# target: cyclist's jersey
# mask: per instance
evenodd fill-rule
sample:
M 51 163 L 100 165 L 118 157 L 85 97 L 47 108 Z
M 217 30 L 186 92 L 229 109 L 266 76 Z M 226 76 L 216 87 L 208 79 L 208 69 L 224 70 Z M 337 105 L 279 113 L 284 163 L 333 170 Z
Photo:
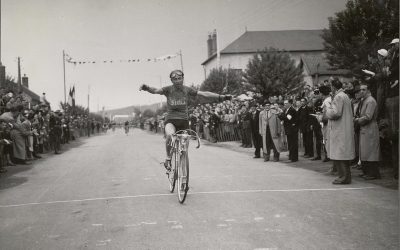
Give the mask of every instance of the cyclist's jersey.
M 181 120 L 188 120 L 188 102 L 189 98 L 195 98 L 197 95 L 197 90 L 186 86 L 174 87 L 176 86 L 172 85 L 168 86 L 162 88 L 162 94 L 167 97 L 167 114 L 165 119 L 168 120 L 180 119 Z

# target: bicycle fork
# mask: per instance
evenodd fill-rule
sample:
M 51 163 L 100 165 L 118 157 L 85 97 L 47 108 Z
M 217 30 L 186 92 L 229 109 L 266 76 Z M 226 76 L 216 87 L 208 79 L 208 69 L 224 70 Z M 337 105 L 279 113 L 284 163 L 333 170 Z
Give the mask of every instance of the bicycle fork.
M 179 144 L 178 150 L 179 162 L 180 162 L 179 167 L 180 168 L 179 170 L 181 173 L 180 177 L 179 175 L 181 185 L 182 184 L 186 186 L 181 188 L 188 189 L 187 182 L 186 163 L 187 165 L 187 155 L 188 143 L 187 138 L 184 138 Z

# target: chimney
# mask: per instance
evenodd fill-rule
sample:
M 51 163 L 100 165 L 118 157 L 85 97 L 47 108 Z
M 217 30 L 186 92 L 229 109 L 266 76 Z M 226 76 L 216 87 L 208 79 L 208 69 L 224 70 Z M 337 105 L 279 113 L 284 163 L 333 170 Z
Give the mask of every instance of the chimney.
M 215 29 L 212 35 L 212 54 L 216 53 L 217 51 L 217 36 L 216 31 Z
M 24 76 L 22 78 L 22 86 L 23 86 L 29 89 L 28 77 L 27 77 L 25 73 Z
M 207 48 L 208 56 L 209 58 L 212 54 L 212 45 L 213 41 L 212 43 L 212 38 L 211 34 L 208 35 L 207 44 Z

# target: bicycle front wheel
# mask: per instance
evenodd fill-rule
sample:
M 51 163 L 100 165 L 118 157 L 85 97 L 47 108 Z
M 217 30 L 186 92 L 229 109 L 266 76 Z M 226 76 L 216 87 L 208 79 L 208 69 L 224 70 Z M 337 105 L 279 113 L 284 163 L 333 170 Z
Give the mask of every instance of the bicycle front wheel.
M 178 174 L 177 178 L 178 190 L 178 199 L 181 204 L 185 201 L 189 187 L 188 185 L 189 181 L 189 161 L 188 157 L 187 152 L 182 152 L 182 153 L 179 158 L 180 158 L 178 166 Z

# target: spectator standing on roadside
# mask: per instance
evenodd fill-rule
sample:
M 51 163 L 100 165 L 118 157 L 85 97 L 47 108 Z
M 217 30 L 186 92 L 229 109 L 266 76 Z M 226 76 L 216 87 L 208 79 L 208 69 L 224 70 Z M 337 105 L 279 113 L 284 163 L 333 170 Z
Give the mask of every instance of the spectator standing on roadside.
M 332 98 L 330 95 L 331 88 L 326 85 L 323 85 L 319 87 L 319 90 L 322 96 L 323 101 L 321 107 L 322 111 L 319 119 L 322 124 L 322 125 L 323 147 L 325 155 L 323 162 L 328 162 L 330 159 L 327 152 L 326 147 L 328 140 L 329 131 L 328 128 L 328 120 L 326 115 L 327 107 L 331 106 Z M 333 169 L 332 168 L 332 172 L 336 172 L 338 170 L 333 171 Z
M 293 106 L 293 100 L 286 100 L 284 101 L 285 111 L 279 115 L 279 117 L 283 122 L 285 133 L 287 137 L 288 146 L 289 154 L 289 160 L 290 162 L 294 162 L 298 161 L 298 131 L 297 112 Z
M 241 146 L 245 148 L 249 148 L 252 147 L 251 137 L 251 133 L 250 118 L 251 116 L 245 105 L 243 105 L 240 110 L 239 119 L 239 125 L 241 132 L 242 145 Z
M 29 160 L 33 160 L 33 151 L 34 153 L 33 144 L 33 137 L 31 121 L 29 119 L 29 113 L 26 109 L 24 113 L 25 114 L 21 118 L 22 125 L 24 129 L 26 136 L 26 143 L 25 141 L 26 147 L 26 155 L 27 153 L 26 159 Z
M 3 117 L 5 118 L 4 121 L 8 122 L 11 127 L 10 136 L 13 143 L 13 157 L 12 162 L 19 164 L 29 164 L 26 161 L 27 157 L 26 146 L 26 139 L 30 131 L 26 131 L 20 119 L 20 115 L 23 108 L 22 106 L 17 104 L 18 105 L 10 105 L 10 112 L 5 112 L 7 113 L 2 114 L 0 118 Z
M 60 152 L 60 143 L 62 131 L 61 128 L 61 120 L 59 117 L 60 111 L 58 110 L 54 112 L 52 112 L 50 113 L 49 124 L 49 132 L 51 144 L 53 145 L 54 152 L 55 154 L 59 154 Z
M 278 117 L 279 113 L 279 112 L 276 105 L 271 105 L 269 110 L 267 113 L 266 139 L 266 144 L 267 150 L 266 155 L 266 159 L 269 160 L 270 156 L 270 152 L 272 149 L 273 153 L 274 161 L 276 162 L 280 161 L 279 160 L 281 145 L 281 133 L 282 131 L 281 122 Z
M 342 88 L 342 83 L 337 79 L 332 79 L 332 89 L 333 99 L 331 105 L 327 109 L 326 114 L 328 119 L 329 137 L 327 147 L 328 154 L 331 160 L 333 160 L 333 164 L 337 169 L 339 174 L 338 178 L 333 181 L 333 184 L 350 184 L 351 182 L 350 162 L 355 156 L 354 134 L 353 113 L 350 99 L 344 92 Z
M 360 158 L 362 163 L 363 175 L 362 177 L 367 180 L 380 179 L 379 166 L 379 156 L 380 148 L 379 131 L 377 121 L 377 105 L 376 100 L 372 97 L 367 85 L 360 85 L 361 99 L 362 97 L 361 103 L 359 106 L 359 117 L 356 117 L 354 121 L 359 125 L 360 129 L 359 146 L 359 150 Z
M 304 157 L 307 158 L 313 157 L 314 152 L 313 151 L 313 135 L 310 125 L 311 127 L 310 120 L 310 114 L 312 113 L 310 107 L 306 104 L 308 103 L 306 98 L 301 98 L 301 105 L 298 111 L 298 119 L 300 132 L 302 133 L 303 139 L 304 153 Z
M 389 54 L 391 63 L 390 62 L 389 75 L 389 84 L 387 93 L 387 97 L 385 101 L 385 117 L 388 121 L 388 137 L 390 141 L 392 159 L 391 160 L 392 162 L 394 178 L 398 180 L 399 162 L 399 38 L 394 38 L 390 44 Z
M 217 130 L 219 126 L 220 120 L 220 118 L 216 115 L 215 110 L 216 109 L 212 109 L 210 113 L 209 122 L 210 134 L 212 142 L 216 142 L 218 141 L 217 134 Z
M 89 118 L 85 116 L 86 124 L 85 124 L 86 126 L 87 136 L 90 137 L 91 131 L 91 120 Z
M 314 91 L 313 103 L 312 108 L 313 108 L 312 113 L 309 118 L 310 124 L 311 132 L 313 136 L 312 140 L 315 139 L 315 145 L 317 155 L 313 158 L 310 160 L 321 160 L 321 153 L 323 140 L 322 129 L 320 122 L 317 117 L 318 117 L 317 113 L 321 113 L 322 99 L 319 91 L 318 89 Z
M 255 150 L 255 154 L 253 158 L 260 158 L 260 151 L 262 147 L 262 137 L 259 132 L 259 120 L 260 110 L 256 104 L 255 103 L 251 109 L 251 117 L 250 119 L 251 127 L 253 142 Z
M 259 133 L 262 135 L 263 143 L 264 160 L 265 162 L 270 160 L 270 154 L 272 149 L 274 153 L 274 161 L 279 161 L 279 146 L 278 139 L 281 131 L 279 130 L 280 126 L 280 120 L 278 123 L 278 118 L 277 114 L 273 114 L 271 108 L 271 104 L 268 100 L 264 106 L 264 111 L 260 112 L 259 123 Z

